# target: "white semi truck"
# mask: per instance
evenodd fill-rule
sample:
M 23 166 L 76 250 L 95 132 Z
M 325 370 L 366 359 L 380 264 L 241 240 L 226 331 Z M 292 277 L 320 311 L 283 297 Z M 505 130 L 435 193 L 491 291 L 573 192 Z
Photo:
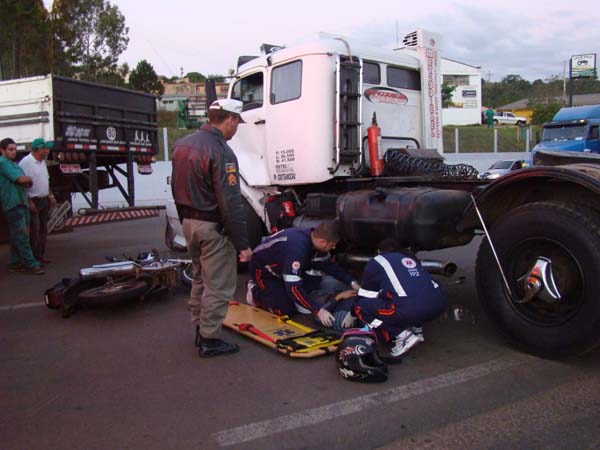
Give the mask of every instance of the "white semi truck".
M 552 166 L 552 161 L 510 174 L 491 183 L 477 180 L 475 171 L 468 167 L 445 166 L 442 162 L 440 43 L 439 35 L 420 30 L 405 36 L 403 50 L 388 51 L 361 45 L 339 37 L 323 35 L 313 42 L 291 48 L 263 46 L 261 56 L 239 58 L 237 71 L 228 96 L 244 102 L 243 121 L 230 144 L 238 157 L 252 243 L 257 245 L 262 234 L 288 226 L 307 226 L 336 216 L 342 225 L 344 240 L 337 257 L 344 261 L 364 261 L 382 238 L 392 237 L 416 251 L 467 245 L 475 235 L 489 232 L 490 239 L 483 240 L 477 255 L 476 276 L 479 299 L 496 325 L 516 343 L 530 352 L 550 356 L 579 353 L 600 343 L 600 166 L 590 163 Z

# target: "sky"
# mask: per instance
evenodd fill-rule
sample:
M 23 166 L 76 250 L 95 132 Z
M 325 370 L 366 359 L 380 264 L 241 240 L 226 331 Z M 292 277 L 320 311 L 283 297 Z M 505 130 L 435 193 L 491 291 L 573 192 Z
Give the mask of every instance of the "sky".
M 562 77 L 566 62 L 573 55 L 600 53 L 600 9 L 596 0 L 499 0 L 491 1 L 453 0 L 422 0 L 418 1 L 394 0 L 299 0 L 210 1 L 200 0 L 110 0 L 112 4 L 117 5 L 125 17 L 130 39 L 127 50 L 120 56 L 120 62 L 126 62 L 133 68 L 142 58 L 151 63 L 159 75 L 173 76 L 194 71 L 206 74 L 227 74 L 235 65 L 239 55 L 258 55 L 261 43 L 288 45 L 314 36 L 321 31 L 341 35 L 387 49 L 395 48 L 404 35 L 418 28 L 424 28 L 441 34 L 443 39 L 442 56 L 481 68 L 485 81 L 499 81 L 508 74 L 520 75 L 527 80 L 546 79 L 555 75 Z M 44 0 L 45 5 L 50 8 L 51 0 Z

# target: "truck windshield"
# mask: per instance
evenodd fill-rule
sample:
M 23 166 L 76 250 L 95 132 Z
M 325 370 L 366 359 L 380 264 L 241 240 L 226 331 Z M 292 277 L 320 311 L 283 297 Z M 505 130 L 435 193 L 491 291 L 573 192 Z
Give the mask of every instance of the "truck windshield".
M 553 141 L 576 140 L 582 140 L 586 138 L 586 133 L 587 125 L 567 125 L 569 126 L 553 127 L 548 127 L 543 129 L 542 141 Z

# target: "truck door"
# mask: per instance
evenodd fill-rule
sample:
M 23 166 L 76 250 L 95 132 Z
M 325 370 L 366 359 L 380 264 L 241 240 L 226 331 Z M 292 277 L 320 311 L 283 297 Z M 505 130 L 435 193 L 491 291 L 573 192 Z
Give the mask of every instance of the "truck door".
M 230 142 L 237 156 L 241 174 L 250 186 L 262 186 L 270 184 L 265 153 L 266 149 L 265 111 L 266 107 L 264 90 L 266 76 L 265 71 L 261 70 L 256 72 L 242 76 L 232 87 L 230 97 L 244 103 L 242 116 L 245 122 L 239 125 L 237 133 Z

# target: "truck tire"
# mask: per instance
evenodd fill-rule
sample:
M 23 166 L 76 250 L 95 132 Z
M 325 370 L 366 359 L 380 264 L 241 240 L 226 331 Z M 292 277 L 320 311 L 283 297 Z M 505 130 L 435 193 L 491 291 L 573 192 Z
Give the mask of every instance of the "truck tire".
M 498 125 L 499 123 L 500 122 L 496 119 L 495 118 L 493 122 L 495 124 L 493 125 Z
M 552 269 L 561 298 L 558 302 L 549 305 L 536 297 L 525 303 L 518 303 L 507 293 L 487 239 L 483 240 L 478 253 L 476 265 L 476 275 L 478 295 L 486 312 L 492 320 L 517 346 L 540 356 L 556 358 L 585 352 L 600 344 L 600 277 L 598 273 L 600 265 L 600 221 L 596 213 L 564 203 L 538 202 L 518 207 L 496 222 L 489 231 L 511 289 L 521 299 L 523 291 L 516 281 L 530 270 L 539 256 L 544 256 L 552 261 Z

